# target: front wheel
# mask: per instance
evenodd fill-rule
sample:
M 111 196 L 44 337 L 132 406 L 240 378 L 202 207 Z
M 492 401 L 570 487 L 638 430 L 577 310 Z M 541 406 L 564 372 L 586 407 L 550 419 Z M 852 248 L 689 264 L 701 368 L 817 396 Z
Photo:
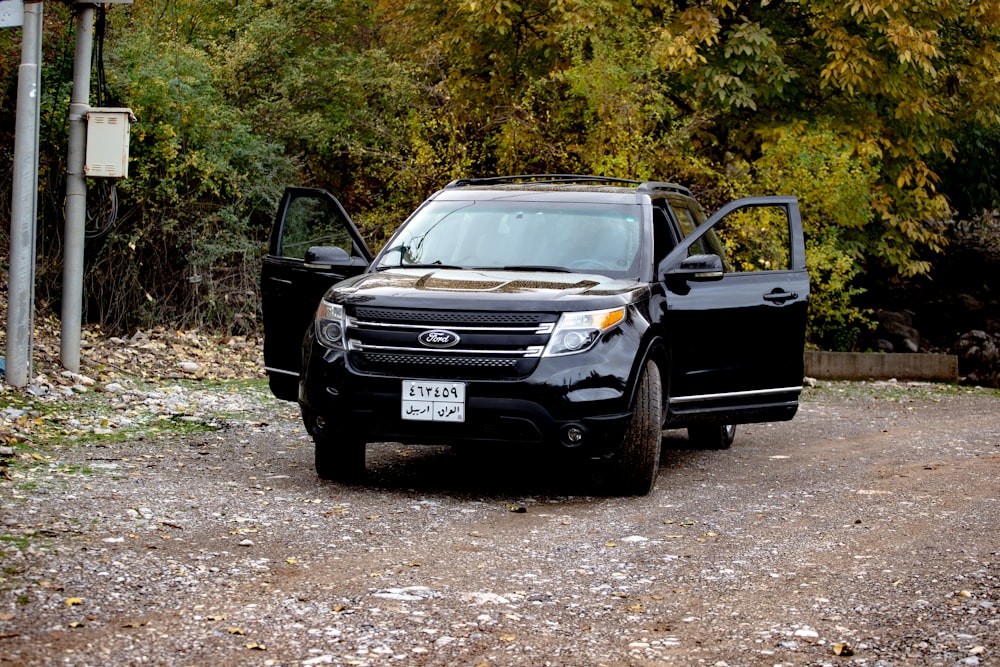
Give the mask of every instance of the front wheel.
M 728 449 L 734 441 L 736 428 L 736 424 L 706 424 L 688 427 L 689 442 L 697 449 L 718 450 Z
M 366 464 L 365 460 L 366 446 L 364 441 L 354 438 L 345 438 L 329 439 L 323 436 L 314 436 L 315 452 L 315 468 L 319 479 L 346 482 L 356 482 L 364 478 L 366 471 Z
M 366 442 L 347 429 L 334 433 L 324 419 L 303 406 L 303 419 L 308 431 L 313 438 L 315 449 L 315 468 L 319 479 L 347 482 L 359 481 L 364 477 L 366 470 L 365 454 L 366 450 Z
M 662 434 L 662 412 L 663 406 L 661 377 L 656 363 L 650 359 L 646 364 L 639 381 L 632 415 L 628 424 L 622 445 L 614 462 L 616 490 L 623 495 L 647 495 L 652 489 L 658 474 Z

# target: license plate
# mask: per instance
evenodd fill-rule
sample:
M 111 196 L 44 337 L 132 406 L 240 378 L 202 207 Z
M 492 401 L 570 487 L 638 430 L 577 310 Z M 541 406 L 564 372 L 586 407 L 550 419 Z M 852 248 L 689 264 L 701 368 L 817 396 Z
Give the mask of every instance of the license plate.
M 401 417 L 405 420 L 428 421 L 465 422 L 465 383 L 449 382 L 403 380 L 402 387 Z

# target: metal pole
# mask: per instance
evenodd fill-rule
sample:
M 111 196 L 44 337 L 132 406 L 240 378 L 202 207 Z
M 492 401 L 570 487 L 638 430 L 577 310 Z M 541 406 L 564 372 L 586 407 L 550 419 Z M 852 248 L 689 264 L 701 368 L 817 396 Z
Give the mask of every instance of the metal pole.
M 6 352 L 6 382 L 13 386 L 22 388 L 27 384 L 31 373 L 33 318 L 35 243 L 37 211 L 38 147 L 41 87 L 40 80 L 43 2 L 25 2 L 21 60 L 18 76 L 12 194 Z
M 94 21 L 94 5 L 76 4 L 77 18 L 73 86 L 69 111 L 69 139 L 65 212 L 64 257 L 64 270 L 62 296 L 61 360 L 64 367 L 73 372 L 80 371 L 80 343 L 82 320 L 83 265 L 86 209 L 86 181 L 84 171 L 86 150 L 87 114 L 89 110 L 89 94 Z

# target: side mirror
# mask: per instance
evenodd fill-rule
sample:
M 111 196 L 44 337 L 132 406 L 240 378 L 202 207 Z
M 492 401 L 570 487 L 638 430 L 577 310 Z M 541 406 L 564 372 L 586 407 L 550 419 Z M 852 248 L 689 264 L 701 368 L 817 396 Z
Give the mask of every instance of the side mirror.
M 304 263 L 307 268 L 322 269 L 328 269 L 337 266 L 343 267 L 352 265 L 352 259 L 349 253 L 340 247 L 332 246 L 312 246 L 306 252 L 304 258 Z
M 722 258 L 714 254 L 697 254 L 684 259 L 677 268 L 668 271 L 667 276 L 675 277 L 687 280 L 706 281 L 721 280 L 724 274 Z

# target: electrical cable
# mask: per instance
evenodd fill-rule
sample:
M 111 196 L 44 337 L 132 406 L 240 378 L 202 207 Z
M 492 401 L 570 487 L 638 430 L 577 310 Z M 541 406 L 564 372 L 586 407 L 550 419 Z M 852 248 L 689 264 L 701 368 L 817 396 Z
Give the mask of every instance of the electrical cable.
M 88 197 L 87 224 L 85 231 L 85 239 L 99 239 L 110 233 L 118 218 L 118 199 L 115 181 L 101 177 L 93 188 L 96 192 L 97 197 Z M 104 64 L 104 47 L 107 24 L 106 5 L 98 5 L 95 26 L 95 48 L 92 55 L 92 69 L 95 73 L 96 86 L 94 91 L 96 107 L 103 107 L 107 102 L 107 87 Z M 96 201 L 98 205 L 91 207 L 91 201 Z

